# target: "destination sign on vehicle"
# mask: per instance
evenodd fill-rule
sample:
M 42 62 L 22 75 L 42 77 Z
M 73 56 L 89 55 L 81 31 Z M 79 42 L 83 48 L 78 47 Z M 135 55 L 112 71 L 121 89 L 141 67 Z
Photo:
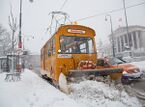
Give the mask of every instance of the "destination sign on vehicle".
M 72 58 L 72 54 L 58 54 L 58 58 Z
M 84 30 L 74 29 L 68 29 L 69 34 L 70 33 L 81 34 L 85 34 L 85 31 Z

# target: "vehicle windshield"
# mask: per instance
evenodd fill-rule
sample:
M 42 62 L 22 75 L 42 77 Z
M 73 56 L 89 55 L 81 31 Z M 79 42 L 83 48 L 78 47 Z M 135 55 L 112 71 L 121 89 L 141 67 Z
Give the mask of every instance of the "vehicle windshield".
M 65 54 L 69 53 L 67 54 L 89 54 L 94 53 L 94 48 L 93 41 L 92 39 L 88 37 L 84 37 L 70 36 L 61 36 L 60 39 L 60 47 L 61 53 Z
M 117 58 L 109 58 L 109 62 L 111 65 L 124 64 L 126 62 Z

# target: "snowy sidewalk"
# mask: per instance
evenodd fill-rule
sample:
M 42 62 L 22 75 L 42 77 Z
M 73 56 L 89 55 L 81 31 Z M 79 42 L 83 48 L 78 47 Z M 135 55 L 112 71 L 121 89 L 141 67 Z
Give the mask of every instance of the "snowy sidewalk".
M 0 76 L 0 107 L 82 107 L 79 105 L 73 100 L 69 98 L 68 97 L 68 96 L 62 93 L 58 90 L 53 87 L 36 75 L 36 74 L 29 70 L 25 70 L 24 74 L 23 72 L 22 74 L 21 81 L 13 82 L 6 82 L 4 79 L 6 75 L 5 73 L 1 73 Z

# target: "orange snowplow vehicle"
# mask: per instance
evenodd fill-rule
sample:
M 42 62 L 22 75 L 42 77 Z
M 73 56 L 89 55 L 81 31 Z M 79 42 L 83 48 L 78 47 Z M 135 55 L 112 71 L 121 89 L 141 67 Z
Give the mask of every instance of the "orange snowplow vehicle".
M 144 78 L 143 77 L 143 72 L 141 71 L 140 70 L 138 67 L 132 64 L 127 63 L 123 60 L 115 57 L 106 58 L 108 57 L 104 58 L 100 58 L 96 61 L 98 61 L 97 66 L 98 69 L 107 68 L 123 68 L 122 77 L 121 75 L 121 80 L 123 84 L 129 84 L 132 80 L 136 80 Z M 117 76 L 116 74 L 115 76 Z
M 92 29 L 88 27 L 80 25 L 61 25 L 55 33 L 45 44 L 42 48 L 41 51 L 41 73 L 43 77 L 46 77 L 50 79 L 54 84 L 58 84 L 61 90 L 65 89 L 63 88 L 64 86 L 66 90 L 66 85 L 64 84 L 67 84 L 68 80 L 74 79 L 78 77 L 84 77 L 82 76 L 88 77 L 91 75 L 97 76 L 100 75 L 111 75 L 112 79 L 115 79 L 122 75 L 123 69 L 121 68 L 115 68 L 97 69 L 96 65 L 97 63 L 97 58 L 95 38 L 95 31 Z

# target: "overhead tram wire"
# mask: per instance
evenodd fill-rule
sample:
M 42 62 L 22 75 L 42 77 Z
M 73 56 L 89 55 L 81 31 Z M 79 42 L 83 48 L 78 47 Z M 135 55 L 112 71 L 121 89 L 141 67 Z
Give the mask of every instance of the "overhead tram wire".
M 65 0 L 63 4 L 60 8 L 59 10 L 62 10 L 68 0 Z
M 65 0 L 63 4 L 59 10 L 62 10 L 68 0 Z M 66 18 L 71 24 L 72 22 L 67 15 Z
M 70 23 L 72 23 L 76 21 L 76 22 L 79 21 L 85 20 L 95 17 L 103 15 L 110 13 L 119 12 L 117 11 L 121 11 L 124 9 L 122 8 L 114 10 L 113 10 L 101 13 L 90 16 L 78 19 L 74 21 L 72 21 L 67 17 L 69 16 L 66 17 Z M 126 7 L 126 9 L 138 6 L 143 5 L 145 4 L 145 2 L 144 2 L 134 5 Z M 62 10 L 68 0 L 65 0 L 63 4 L 59 10 Z M 49 26 L 46 31 L 45 33 L 45 35 L 47 31 L 51 29 L 49 28 L 53 28 L 55 27 L 51 27 Z M 50 31 L 49 32 L 51 35 Z M 49 14 L 50 16 L 50 13 Z
M 52 20 L 50 25 L 46 30 L 45 35 L 49 30 L 50 35 L 53 35 L 51 33 L 51 29 L 54 27 L 51 27 L 52 22 Z M 60 8 L 59 10 L 62 10 L 68 0 L 65 0 L 63 4 Z M 66 17 L 71 23 L 71 20 L 66 16 Z M 48 16 L 52 14 L 53 13 L 49 13 Z M 55 19 L 57 22 L 57 23 L 59 22 Z
M 91 16 L 86 17 L 75 20 L 76 21 L 80 21 L 89 19 L 95 17 L 105 15 L 110 13 L 119 12 L 117 11 L 121 11 L 125 8 L 120 8 L 118 9 L 117 9 L 109 11 L 103 12 L 104 13 L 95 14 Z M 134 5 L 126 7 L 126 9 L 132 8 L 135 7 L 142 5 L 144 5 L 145 3 L 145 2 L 144 2 Z
M 119 8 L 121 9 L 117 9 L 105 12 L 97 14 L 90 16 L 78 19 L 74 21 L 72 21 L 67 17 L 66 17 L 69 21 L 71 23 L 77 21 L 75 22 L 85 20 L 95 17 L 104 15 L 110 13 L 119 12 L 117 11 L 121 11 L 125 8 Z M 126 7 L 126 9 L 132 8 L 135 7 L 142 5 L 144 5 L 145 3 L 145 2 L 144 2 L 130 6 Z M 67 0 L 65 0 L 62 6 L 61 6 L 60 10 L 63 9 L 64 5 L 66 4 Z M 48 27 L 47 30 L 48 32 Z M 49 14 L 50 16 L 50 13 Z

